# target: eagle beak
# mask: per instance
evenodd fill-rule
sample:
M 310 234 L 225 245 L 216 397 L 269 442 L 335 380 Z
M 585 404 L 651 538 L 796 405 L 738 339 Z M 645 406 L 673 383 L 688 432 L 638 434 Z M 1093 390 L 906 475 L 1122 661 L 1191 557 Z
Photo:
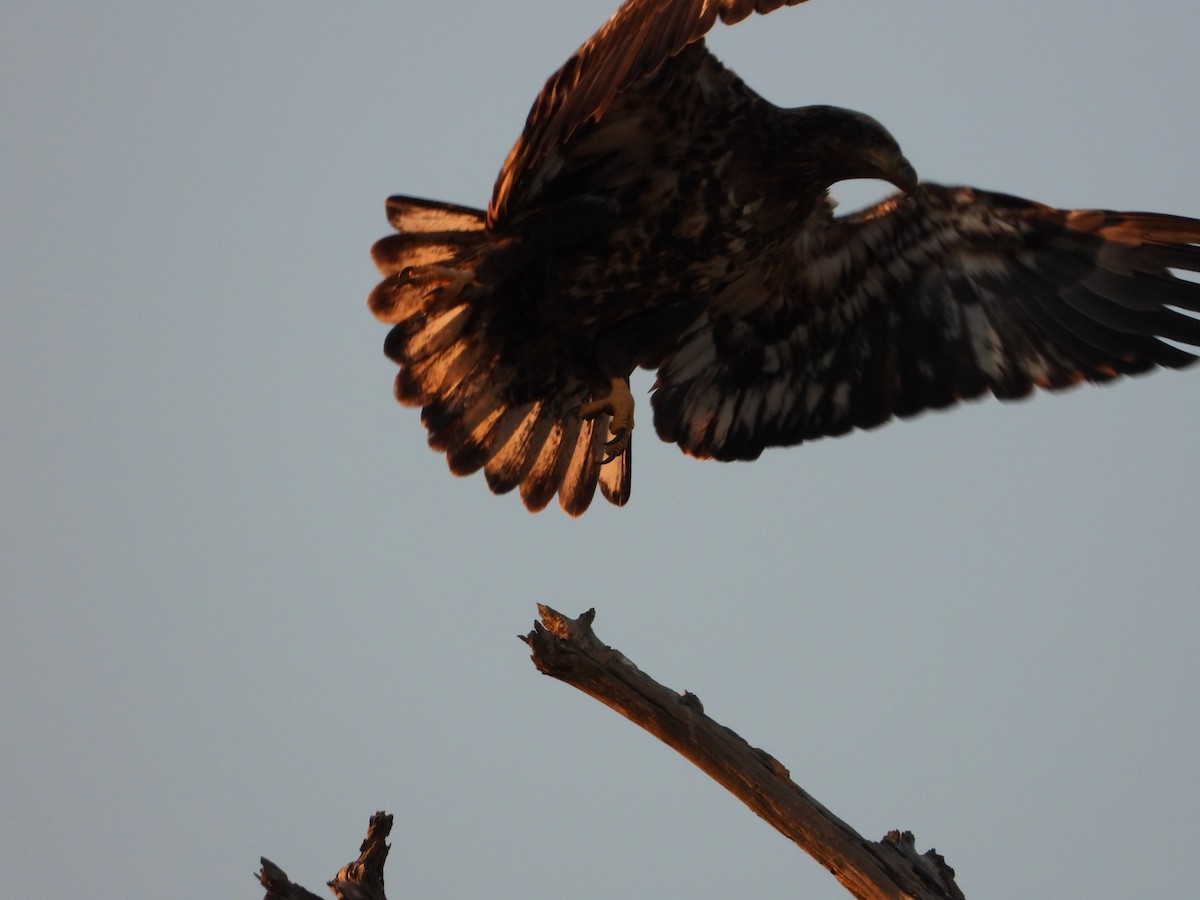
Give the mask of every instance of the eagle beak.
M 902 154 L 896 153 L 879 152 L 876 156 L 876 160 L 880 168 L 881 176 L 902 191 L 909 192 L 917 187 L 919 180 L 916 170 Z

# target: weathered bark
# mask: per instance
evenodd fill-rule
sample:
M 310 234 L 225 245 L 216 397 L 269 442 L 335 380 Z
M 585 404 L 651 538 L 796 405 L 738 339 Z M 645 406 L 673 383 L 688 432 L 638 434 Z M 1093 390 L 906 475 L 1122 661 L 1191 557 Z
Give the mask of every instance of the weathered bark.
M 530 646 L 534 663 L 540 671 L 584 691 L 659 738 L 702 769 L 831 872 L 857 899 L 910 898 L 917 900 L 962 900 L 963 895 L 954 882 L 954 872 L 934 850 L 918 855 L 911 832 L 892 831 L 881 842 L 868 841 L 791 781 L 787 769 L 768 753 L 752 747 L 736 734 L 705 715 L 700 700 L 690 693 L 679 694 L 652 680 L 619 652 L 603 644 L 591 630 L 594 609 L 573 620 L 539 604 L 540 621 L 523 640 Z
M 952 870 L 934 850 L 918 855 L 912 833 L 892 830 L 879 843 L 865 839 L 791 781 L 787 769 L 769 753 L 752 747 L 736 734 L 705 715 L 699 699 L 691 693 L 678 694 L 653 680 L 620 653 L 600 642 L 591 629 L 594 609 L 572 620 L 539 604 L 540 622 L 524 637 L 538 670 L 588 693 L 659 738 L 702 769 L 831 872 L 853 896 L 865 900 L 963 900 Z M 380 811 L 373 816 L 358 859 L 342 868 L 328 886 L 340 900 L 385 900 L 383 870 L 393 818 Z M 283 871 L 263 857 L 259 880 L 267 890 L 264 900 L 319 900 L 318 896 L 291 882 Z
M 393 816 L 378 811 L 371 817 L 366 838 L 361 845 L 359 857 L 342 868 L 327 885 L 340 900 L 385 900 L 383 868 L 390 848 L 386 841 L 392 827 Z M 262 868 L 258 874 L 259 881 L 266 890 L 265 900 L 322 900 L 319 896 L 291 882 L 280 868 L 265 858 L 260 858 Z

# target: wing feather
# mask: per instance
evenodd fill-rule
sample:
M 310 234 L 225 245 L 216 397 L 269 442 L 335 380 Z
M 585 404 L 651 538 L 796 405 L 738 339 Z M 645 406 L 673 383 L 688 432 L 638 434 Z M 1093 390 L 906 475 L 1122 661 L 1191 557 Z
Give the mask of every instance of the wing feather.
M 626 91 L 639 79 L 653 73 L 662 63 L 690 44 L 702 39 L 719 17 L 725 24 L 735 24 L 753 13 L 766 14 L 785 5 L 797 5 L 805 0 L 629 0 L 548 79 L 529 112 L 523 133 L 511 149 L 496 182 L 486 218 L 489 228 L 504 220 L 514 203 L 519 203 L 524 187 L 534 170 L 545 161 L 553 149 L 568 141 L 580 125 L 603 116 L 618 95 Z
M 1200 283 L 1174 273 L 1200 273 L 1200 220 L 1158 214 L 1059 210 L 1006 195 L 926 184 L 906 196 L 892 198 L 854 217 L 812 220 L 785 250 L 757 262 L 758 295 L 728 305 L 716 300 L 682 338 L 677 350 L 660 369 L 653 402 L 658 433 L 695 456 L 752 460 L 767 446 L 789 445 L 943 407 L 988 393 L 1006 400 L 1026 396 L 1034 386 L 1055 390 L 1085 381 L 1100 382 L 1161 367 L 1180 368 L 1196 361 L 1196 354 L 1175 344 L 1200 346 L 1200 319 L 1185 311 L 1200 311 Z

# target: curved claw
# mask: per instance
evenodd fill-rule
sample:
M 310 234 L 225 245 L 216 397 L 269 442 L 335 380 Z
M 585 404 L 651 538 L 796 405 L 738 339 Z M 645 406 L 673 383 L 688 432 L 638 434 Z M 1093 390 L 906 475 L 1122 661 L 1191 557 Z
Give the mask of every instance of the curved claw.
M 629 447 L 631 440 L 631 430 L 626 428 L 618 428 L 614 434 L 613 438 L 605 443 L 606 454 L 601 461 L 601 465 L 609 463 L 619 458 Z
M 606 451 L 600 465 L 614 461 L 628 451 L 634 426 L 633 415 L 634 403 L 626 378 L 614 377 L 611 381 L 610 391 L 607 395 L 590 401 L 579 408 L 578 413 L 582 419 L 593 419 L 606 412 L 610 417 L 608 428 L 613 437 L 605 444 Z

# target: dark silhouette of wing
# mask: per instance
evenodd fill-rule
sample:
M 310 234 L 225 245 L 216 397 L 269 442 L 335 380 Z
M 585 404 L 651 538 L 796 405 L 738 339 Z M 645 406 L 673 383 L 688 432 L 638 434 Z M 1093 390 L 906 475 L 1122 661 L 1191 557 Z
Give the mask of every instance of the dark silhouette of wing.
M 487 217 L 489 228 L 498 225 L 524 202 L 531 177 L 553 149 L 565 143 L 583 122 L 600 120 L 618 94 L 626 91 L 639 79 L 654 72 L 665 61 L 705 35 L 719 18 L 726 24 L 735 24 L 753 13 L 765 14 L 785 5 L 795 5 L 805 0 L 629 0 L 549 79 L 530 110 L 523 133 L 512 148 L 495 183 Z
M 763 449 L 864 428 L 990 393 L 1005 399 L 1027 396 L 1035 387 L 1051 390 L 1192 363 L 1197 357 L 1171 342 L 1200 346 L 1200 320 L 1179 311 L 1200 312 L 1200 285 L 1171 271 L 1200 272 L 1200 220 L 1158 214 L 1056 209 L 1003 194 L 925 184 L 906 196 L 898 195 L 852 217 L 814 219 L 784 252 L 750 267 L 716 297 L 661 368 L 653 400 L 658 434 L 696 457 L 755 459 Z

